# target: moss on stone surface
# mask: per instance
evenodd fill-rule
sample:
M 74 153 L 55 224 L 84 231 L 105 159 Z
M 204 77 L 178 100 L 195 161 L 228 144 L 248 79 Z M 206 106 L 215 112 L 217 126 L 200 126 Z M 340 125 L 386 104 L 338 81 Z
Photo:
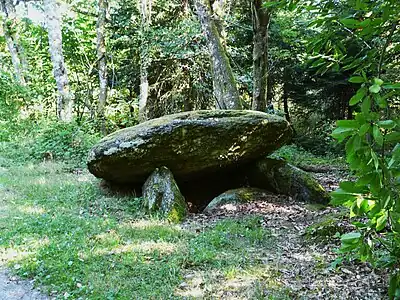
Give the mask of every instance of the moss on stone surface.
M 210 202 L 204 210 L 205 212 L 209 212 L 217 210 L 227 204 L 240 204 L 247 203 L 252 201 L 259 200 L 264 198 L 270 194 L 268 191 L 256 188 L 247 187 L 243 188 L 240 188 L 227 191 L 215 198 Z
M 144 205 L 147 210 L 155 212 L 159 211 L 166 219 L 174 223 L 180 223 L 186 216 L 188 211 L 186 202 L 178 187 L 170 170 L 164 166 L 156 169 L 150 176 L 145 183 L 143 187 L 143 193 Z
M 251 165 L 248 169 L 248 177 L 250 185 L 260 188 L 264 188 L 273 191 L 277 193 L 289 195 L 296 199 L 303 202 L 307 202 L 325 204 L 329 203 L 330 199 L 329 195 L 321 185 L 308 173 L 287 163 L 283 160 L 267 158 L 259 161 Z
M 177 178 L 184 178 L 202 173 L 211 173 L 219 169 L 259 158 L 277 149 L 290 139 L 292 133 L 289 125 L 283 118 L 276 116 L 254 111 L 215 110 L 213 111 L 199 111 L 187 112 L 171 115 L 148 121 L 132 127 L 118 131 L 106 137 L 93 147 L 88 157 L 88 169 L 96 176 L 113 182 L 124 183 L 143 183 L 154 169 L 161 166 L 167 166 Z

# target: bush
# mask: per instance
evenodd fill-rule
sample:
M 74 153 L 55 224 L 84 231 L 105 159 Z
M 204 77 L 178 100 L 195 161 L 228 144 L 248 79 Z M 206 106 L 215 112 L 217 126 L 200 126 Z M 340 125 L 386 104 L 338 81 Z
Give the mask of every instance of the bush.
M 303 167 L 316 166 L 328 166 L 343 167 L 345 162 L 343 158 L 336 155 L 332 154 L 321 156 L 316 155 L 306 150 L 305 149 L 294 144 L 286 145 L 282 147 L 273 153 L 271 157 L 279 157 L 283 158 L 292 164 L 301 168 Z
M 295 144 L 316 155 L 322 155 L 337 154 L 344 155 L 344 147 L 340 145 L 332 138 L 331 134 L 335 126 L 335 121 L 327 119 L 322 115 L 317 113 L 311 113 L 308 118 L 303 115 L 295 119 L 296 120 L 293 124 L 297 134 L 293 140 Z
M 76 164 L 82 164 L 85 160 L 89 150 L 99 138 L 99 134 L 94 131 L 91 127 L 86 124 L 80 125 L 73 123 L 67 123 L 55 121 L 39 124 L 39 129 L 34 137 L 31 149 L 31 156 L 36 159 L 47 159 L 64 160 Z
M 0 145 L 0 152 L 2 156 L 16 163 L 24 163 L 30 160 L 34 161 L 43 160 L 59 160 L 75 166 L 82 166 L 85 162 L 89 149 L 97 142 L 100 137 L 91 124 L 85 123 L 79 126 L 76 122 L 68 123 L 60 122 L 56 120 L 49 121 L 45 120 L 34 121 L 28 119 L 26 120 L 17 120 L 8 127 L 4 124 L 0 125 L 7 128 L 7 133 L 3 135 Z

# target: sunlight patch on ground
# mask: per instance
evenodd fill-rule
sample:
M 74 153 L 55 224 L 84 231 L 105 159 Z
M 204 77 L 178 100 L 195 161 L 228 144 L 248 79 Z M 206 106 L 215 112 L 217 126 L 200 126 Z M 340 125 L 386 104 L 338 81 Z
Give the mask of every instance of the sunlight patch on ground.
M 200 299 L 211 297 L 219 299 L 257 299 L 264 294 L 264 289 L 277 290 L 281 290 L 281 285 L 276 279 L 276 272 L 266 266 L 261 266 L 256 268 L 242 269 L 233 269 L 228 272 L 223 273 L 217 270 L 199 271 L 189 271 L 183 277 L 183 281 L 177 288 L 175 292 L 176 296 Z
M 157 251 L 164 254 L 168 254 L 172 253 L 176 250 L 177 246 L 176 244 L 165 242 L 160 242 L 148 241 L 143 243 L 132 244 L 120 245 L 110 250 L 106 249 L 98 249 L 94 251 L 94 255 L 104 255 L 119 254 L 131 252 L 141 252 L 150 253 L 154 251 Z
M 38 206 L 28 205 L 21 205 L 23 206 L 19 206 L 18 209 L 20 212 L 28 214 L 35 214 L 40 215 L 46 213 L 46 210 L 43 208 Z
M 47 183 L 47 181 L 45 177 L 41 177 L 33 181 L 33 184 L 42 185 L 48 184 Z
M 103 243 L 115 242 L 119 242 L 120 241 L 120 237 L 116 232 L 115 230 L 111 230 L 108 232 L 104 232 L 96 235 L 92 238 L 98 242 Z
M 156 226 L 163 226 L 174 227 L 172 226 L 166 222 L 161 221 L 157 220 L 149 220 L 141 219 L 135 221 L 125 222 L 121 223 L 120 227 L 122 228 L 137 229 L 143 230 L 146 229 Z M 177 230 L 178 228 L 179 230 L 179 226 L 175 226 Z
M 93 176 L 89 174 L 84 174 L 86 175 L 81 175 L 77 177 L 77 181 L 80 182 L 91 182 L 93 178 Z
M 24 245 L 23 249 L 19 249 L 6 247 L 0 247 L 0 266 L 4 266 L 8 264 L 13 262 L 17 262 L 23 260 L 23 259 L 36 254 L 36 251 L 44 246 L 49 245 L 50 241 L 47 237 L 39 239 L 28 238 L 24 240 Z

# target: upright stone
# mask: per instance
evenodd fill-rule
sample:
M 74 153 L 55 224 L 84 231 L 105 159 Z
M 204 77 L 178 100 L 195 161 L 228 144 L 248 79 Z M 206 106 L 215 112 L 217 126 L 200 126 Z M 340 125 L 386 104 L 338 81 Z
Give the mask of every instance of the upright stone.
M 246 176 L 250 186 L 268 190 L 281 194 L 288 195 L 299 201 L 313 203 L 328 204 L 330 200 L 330 196 L 322 186 L 308 173 L 289 164 L 284 160 L 279 159 L 265 158 L 249 165 L 246 169 Z
M 187 205 L 183 196 L 180 191 L 178 186 L 174 179 L 173 175 L 169 169 L 165 167 L 161 167 L 156 169 L 150 176 L 145 183 L 143 187 L 143 196 L 145 208 L 150 211 L 160 211 L 165 217 L 167 219 L 172 222 L 177 223 L 181 221 L 186 217 L 188 210 Z

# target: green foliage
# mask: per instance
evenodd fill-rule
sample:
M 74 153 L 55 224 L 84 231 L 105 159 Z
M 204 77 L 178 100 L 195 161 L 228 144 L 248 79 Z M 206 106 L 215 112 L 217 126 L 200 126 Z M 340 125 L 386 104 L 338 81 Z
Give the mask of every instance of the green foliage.
M 99 139 L 99 135 L 92 129 L 88 126 L 80 125 L 73 123 L 67 123 L 54 121 L 52 122 L 45 122 L 40 125 L 40 129 L 36 132 L 31 149 L 31 156 L 37 159 L 45 159 L 50 157 L 57 160 L 71 161 L 80 163 L 84 162 L 90 149 L 95 143 Z
M 0 142 L 9 141 L 18 124 L 16 124 L 16 120 L 20 113 L 20 111 L 29 95 L 27 89 L 17 84 L 9 74 L 4 72 L 0 71 Z
M 3 125 L 7 130 L 3 132 L 3 138 L 0 144 L 0 155 L 19 163 L 24 163 L 27 161 L 62 160 L 66 163 L 76 166 L 84 166 L 89 149 L 99 140 L 100 136 L 88 122 L 81 125 L 74 123 L 65 123 L 54 120 L 39 120 L 35 121 L 28 119 L 15 118 L 14 124 L 8 123 Z
M 303 167 L 316 166 L 327 166 L 336 167 L 340 169 L 344 169 L 344 164 L 345 162 L 343 158 L 331 154 L 322 156 L 313 154 L 302 148 L 294 144 L 290 145 L 286 145 L 282 147 L 272 154 L 273 157 L 282 157 L 290 163 L 301 168 Z
M 354 253 L 362 261 L 368 261 L 374 266 L 392 269 L 389 292 L 390 299 L 396 298 L 400 290 L 398 268 L 400 261 L 400 197 L 400 121 L 398 112 L 399 94 L 396 82 L 391 81 L 399 78 L 391 73 L 392 62 L 399 62 L 395 57 L 397 41 L 395 38 L 399 31 L 397 26 L 400 8 L 398 1 L 378 1 L 372 4 L 353 1 L 338 3 L 338 7 L 334 6 L 332 1 L 326 1 L 318 10 L 321 16 L 313 25 L 325 29 L 340 24 L 340 35 L 348 36 L 344 43 L 339 40 L 338 32 L 323 31 L 313 43 L 314 50 L 319 48 L 320 54 L 321 70 L 335 68 L 352 72 L 348 80 L 358 90 L 349 100 L 355 118 L 337 121 L 337 127 L 331 135 L 340 142 L 345 142 L 347 161 L 357 180 L 341 182 L 339 189 L 333 192 L 333 205 L 346 205 L 350 210 L 350 218 L 359 217 L 352 223 L 357 227 L 357 231 L 341 235 L 342 246 L 340 250 L 343 253 Z M 332 37 L 327 40 L 327 34 Z

